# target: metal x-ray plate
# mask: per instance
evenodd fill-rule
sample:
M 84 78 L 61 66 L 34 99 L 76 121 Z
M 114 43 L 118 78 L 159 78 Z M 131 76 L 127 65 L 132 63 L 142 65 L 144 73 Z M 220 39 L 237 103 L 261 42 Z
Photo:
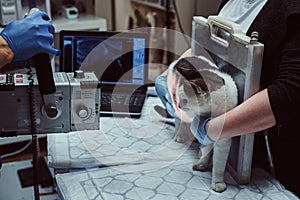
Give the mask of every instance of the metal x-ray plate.
M 252 33 L 251 37 L 246 36 L 242 31 L 239 25 L 218 16 L 209 16 L 207 19 L 201 16 L 193 17 L 192 34 L 192 55 L 202 55 L 210 59 L 215 62 L 219 69 L 231 75 L 236 83 L 238 88 L 238 102 L 240 103 L 259 91 L 260 83 L 260 77 L 264 45 L 257 41 L 258 33 Z M 233 141 L 228 163 L 228 169 L 236 179 L 238 183 L 242 184 L 249 183 L 251 174 L 251 170 L 254 139 L 254 133 L 243 136 L 233 138 Z

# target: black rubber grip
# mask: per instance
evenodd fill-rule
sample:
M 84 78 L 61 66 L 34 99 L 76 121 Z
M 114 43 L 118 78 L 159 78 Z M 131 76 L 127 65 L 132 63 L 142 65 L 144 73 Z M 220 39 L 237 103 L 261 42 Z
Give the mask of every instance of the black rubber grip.
M 51 94 L 56 92 L 55 83 L 54 81 L 52 69 L 49 55 L 44 53 L 39 53 L 41 54 L 38 54 L 33 57 L 36 70 L 37 77 L 40 91 L 42 95 Z

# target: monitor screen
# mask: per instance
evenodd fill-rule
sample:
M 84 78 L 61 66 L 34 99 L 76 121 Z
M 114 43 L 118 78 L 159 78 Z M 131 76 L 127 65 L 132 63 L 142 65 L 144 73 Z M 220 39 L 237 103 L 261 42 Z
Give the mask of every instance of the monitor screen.
M 60 36 L 60 48 L 62 53 L 60 61 L 60 71 L 67 72 L 73 72 L 79 69 L 86 71 L 94 71 L 101 82 L 101 84 L 109 84 L 113 85 L 118 84 L 123 84 L 144 85 L 147 81 L 148 47 L 148 36 L 146 33 L 128 32 L 103 32 L 81 31 L 61 31 Z

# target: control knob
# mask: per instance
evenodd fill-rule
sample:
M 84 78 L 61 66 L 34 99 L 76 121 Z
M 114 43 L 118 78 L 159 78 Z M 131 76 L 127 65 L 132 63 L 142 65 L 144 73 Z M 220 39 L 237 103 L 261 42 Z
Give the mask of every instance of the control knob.
M 85 78 L 85 75 L 83 70 L 76 70 L 74 73 L 74 78 L 80 79 Z
M 83 119 L 88 117 L 89 112 L 87 107 L 83 105 L 82 105 L 78 107 L 77 110 L 77 115 L 81 118 Z

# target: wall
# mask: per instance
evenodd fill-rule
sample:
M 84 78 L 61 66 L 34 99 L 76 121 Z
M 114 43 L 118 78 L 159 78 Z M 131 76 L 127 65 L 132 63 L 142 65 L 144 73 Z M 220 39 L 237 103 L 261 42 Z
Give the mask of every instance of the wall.
M 111 0 L 95 0 L 95 15 L 101 17 L 105 18 L 107 21 L 107 29 L 109 30 L 113 29 L 110 27 L 112 27 L 111 10 Z
M 191 39 L 192 25 L 192 20 L 193 16 L 202 16 L 206 17 L 217 13 L 218 7 L 221 0 L 176 0 L 176 3 L 179 17 L 185 34 L 188 39 Z M 181 38 L 182 39 L 176 39 L 175 47 L 175 52 L 182 52 L 182 54 L 184 50 L 189 48 L 189 42 L 188 45 L 186 40 Z M 177 21 L 176 30 L 181 32 L 179 28 L 178 21 L 177 19 Z
M 170 40 L 175 42 L 167 45 L 168 50 L 174 53 L 167 60 L 171 60 L 166 62 L 166 58 L 162 60 L 164 61 L 157 65 L 149 65 L 149 80 L 152 80 L 163 71 L 164 71 L 167 66 L 163 64 L 170 62 L 179 56 L 185 51 L 190 48 L 190 44 L 192 25 L 192 19 L 194 15 L 199 15 L 207 17 L 209 15 L 216 14 L 220 0 L 175 0 L 178 13 L 182 26 L 184 35 L 179 28 L 178 19 L 176 20 L 175 31 L 168 35 L 174 38 Z M 108 30 L 113 30 L 122 31 L 128 29 L 129 15 L 131 11 L 130 0 L 115 0 L 115 16 L 113 17 L 111 12 L 112 10 L 112 4 L 111 0 L 95 0 L 95 11 L 96 15 L 106 18 L 107 22 Z M 115 18 L 115 30 L 113 27 L 112 18 Z
M 128 16 L 130 12 L 130 0 L 115 0 L 115 22 L 116 30 L 120 31 L 125 30 L 127 29 L 128 23 Z M 112 8 L 112 0 L 95 0 L 95 15 L 103 17 L 107 19 L 107 25 L 108 30 L 112 30 L 113 28 L 112 18 L 111 14 Z
M 218 5 L 221 0 L 176 0 L 177 7 L 178 9 L 178 13 L 181 19 L 183 28 L 189 36 L 191 32 L 191 20 L 194 15 L 198 15 L 207 16 L 211 14 L 216 14 L 217 12 Z M 126 30 L 128 27 L 128 17 L 130 10 L 130 0 L 115 0 L 115 8 L 116 30 Z M 95 0 L 95 12 L 97 16 L 106 17 L 108 25 L 108 30 L 112 30 L 111 4 L 111 0 Z
M 196 15 L 200 15 L 206 17 L 209 15 L 218 13 L 217 12 L 217 10 L 220 0 L 176 0 L 176 3 L 178 11 L 182 24 L 186 34 L 190 35 L 191 34 L 192 24 L 192 17 Z

